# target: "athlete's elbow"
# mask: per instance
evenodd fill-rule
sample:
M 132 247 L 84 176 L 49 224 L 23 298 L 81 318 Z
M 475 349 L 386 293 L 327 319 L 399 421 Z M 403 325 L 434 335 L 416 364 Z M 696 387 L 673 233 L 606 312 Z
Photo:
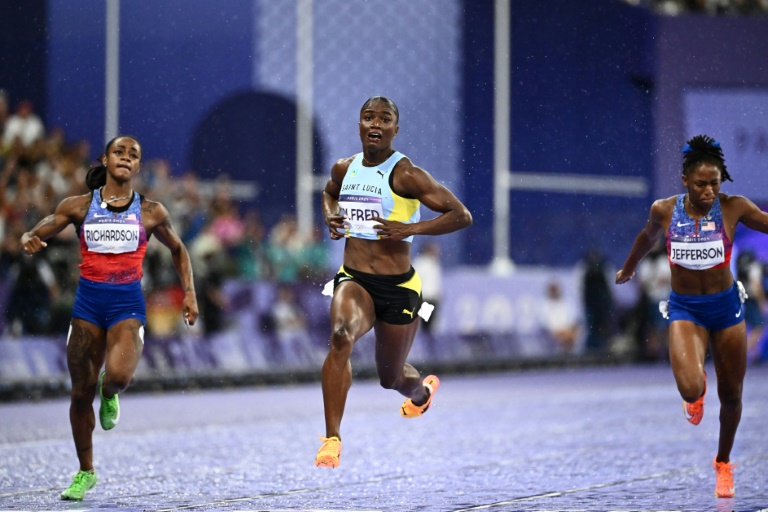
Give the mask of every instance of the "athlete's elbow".
M 459 212 L 458 223 L 462 229 L 471 226 L 473 223 L 473 218 L 471 212 L 465 208 Z

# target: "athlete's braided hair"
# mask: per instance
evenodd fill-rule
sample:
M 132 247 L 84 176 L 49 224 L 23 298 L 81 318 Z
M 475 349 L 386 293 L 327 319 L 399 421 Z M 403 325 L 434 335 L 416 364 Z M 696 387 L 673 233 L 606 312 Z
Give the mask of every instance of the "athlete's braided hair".
M 689 172 L 701 164 L 711 164 L 720 168 L 722 177 L 722 181 L 733 181 L 728 172 L 725 164 L 723 152 L 719 142 L 712 138 L 706 135 L 697 135 L 690 139 L 683 148 L 683 175 L 688 176 Z

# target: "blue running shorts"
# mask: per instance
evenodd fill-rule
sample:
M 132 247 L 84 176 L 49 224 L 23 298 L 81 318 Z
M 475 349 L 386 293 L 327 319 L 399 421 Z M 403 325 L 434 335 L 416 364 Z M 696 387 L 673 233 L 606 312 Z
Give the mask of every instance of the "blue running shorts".
M 146 304 L 140 281 L 124 284 L 100 283 L 80 277 L 79 283 L 72 312 L 72 317 L 81 319 L 107 330 L 116 323 L 128 318 L 135 318 L 141 321 L 142 325 L 146 325 Z
M 688 320 L 711 331 L 717 331 L 725 329 L 744 321 L 745 314 L 742 302 L 739 295 L 739 291 L 736 282 L 732 287 L 719 293 L 702 295 L 692 294 L 679 294 L 671 292 L 669 300 L 669 322 L 680 320 Z

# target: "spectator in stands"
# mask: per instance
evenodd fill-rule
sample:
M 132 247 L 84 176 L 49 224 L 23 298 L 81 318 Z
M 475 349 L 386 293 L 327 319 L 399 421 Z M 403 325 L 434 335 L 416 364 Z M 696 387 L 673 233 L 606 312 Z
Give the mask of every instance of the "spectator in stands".
M 188 245 L 201 233 L 206 225 L 207 209 L 199 188 L 199 180 L 194 172 L 188 171 L 181 177 L 180 186 L 176 187 L 172 207 L 179 219 L 179 230 L 183 242 Z
M 336 161 L 322 195 L 322 212 L 332 240 L 345 240 L 343 265 L 336 276 L 330 314 L 331 326 L 330 349 L 322 369 L 322 382 L 326 427 L 326 435 L 316 457 L 316 466 L 338 467 L 341 451 L 340 426 L 352 377 L 350 358 L 354 345 L 365 334 L 373 328 L 376 336 L 376 368 L 382 387 L 395 390 L 407 398 L 400 409 L 404 417 L 418 417 L 428 409 L 440 382 L 433 374 L 422 379 L 415 367 L 406 362 L 418 328 L 417 315 L 422 304 L 420 278 L 411 265 L 410 245 L 414 235 L 439 235 L 454 232 L 472 225 L 472 215 L 452 192 L 437 182 L 428 172 L 412 163 L 410 159 L 393 148 L 393 142 L 398 133 L 399 110 L 389 98 L 377 96 L 366 101 L 360 111 L 359 134 L 363 149 L 361 153 Z M 439 215 L 420 222 L 420 204 Z
M 248 210 L 243 219 L 243 235 L 240 242 L 233 251 L 237 262 L 237 275 L 248 281 L 267 280 L 272 274 L 267 245 L 265 238 L 265 228 L 257 210 Z
M 730 457 L 742 411 L 742 394 L 747 364 L 747 336 L 744 318 L 743 294 L 730 269 L 731 252 L 736 228 L 739 222 L 751 229 L 768 234 L 768 215 L 746 197 L 720 193 L 722 181 L 731 181 L 719 142 L 705 135 L 697 135 L 688 141 L 683 150 L 682 182 L 686 193 L 654 201 L 647 223 L 637 237 L 623 266 L 616 276 L 616 284 L 628 282 L 634 275 L 639 262 L 658 242 L 661 237 L 665 237 L 671 268 L 671 291 L 665 314 L 669 320 L 670 361 L 687 420 L 696 426 L 701 421 L 707 384 L 704 364 L 709 348 L 716 371 L 717 392 L 720 400 L 720 429 L 718 449 L 713 464 L 716 474 L 715 494 L 719 497 L 732 497 L 735 491 L 733 469 Z
M 17 143 L 23 148 L 31 148 L 38 141 L 42 141 L 45 134 L 45 128 L 43 122 L 34 112 L 33 105 L 30 100 L 22 100 L 19 105 L 15 114 L 11 115 L 7 120 L 3 136 L 3 146 L 9 147 Z
M 299 280 L 302 263 L 302 252 L 305 247 L 305 241 L 299 233 L 295 215 L 291 213 L 285 213 L 279 220 L 270 233 L 268 240 L 268 251 L 270 264 L 273 271 L 273 278 L 279 283 L 295 283 Z
M 586 334 L 585 349 L 588 354 L 601 355 L 607 351 L 611 333 L 613 313 L 613 297 L 610 289 L 607 274 L 607 264 L 602 254 L 597 249 L 591 249 L 587 254 L 583 262 L 582 287 L 582 296 L 586 325 Z
M 98 390 L 101 401 L 99 420 L 105 431 L 114 428 L 119 420 L 118 393 L 127 388 L 132 380 L 143 349 L 146 308 L 141 285 L 142 265 L 147 242 L 151 235 L 168 247 L 173 255 L 173 262 L 185 293 L 183 301 L 183 317 L 190 324 L 194 324 L 199 315 L 189 255 L 174 229 L 164 205 L 147 199 L 133 190 L 132 180 L 139 173 L 142 157 L 141 145 L 133 136 L 118 136 L 107 144 L 99 165 L 89 171 L 86 181 L 92 193 L 65 198 L 52 213 L 20 237 L 21 248 L 28 254 L 36 254 L 47 246 L 46 241 L 70 225 L 77 226 L 81 244 L 81 277 L 73 310 L 67 345 L 67 360 L 72 384 L 70 414 L 70 421 L 80 467 L 71 484 L 61 495 L 62 499 L 82 500 L 86 492 L 97 483 L 93 463 L 92 437 L 94 425 L 93 401 Z M 105 363 L 106 370 L 99 373 Z
M 758 355 L 758 344 L 763 334 L 765 326 L 765 319 L 766 297 L 764 285 L 763 265 L 752 251 L 744 251 L 738 254 L 736 265 L 737 278 L 746 289 L 747 297 L 744 302 L 744 317 L 747 329 L 747 349 L 749 357 L 754 360 Z
M 228 301 L 223 292 L 224 281 L 227 276 L 226 263 L 226 256 L 219 241 L 213 236 L 204 236 L 199 238 L 195 246 L 195 256 L 200 259 L 199 271 L 197 275 L 197 286 L 200 308 L 200 318 L 205 336 L 209 337 L 224 330 L 225 326 L 225 315 Z
M 9 107 L 7 94 L 5 90 L 0 89 L 0 141 L 4 141 L 4 136 L 5 128 L 9 115 Z M 4 142 L 0 146 L 0 155 L 2 155 L 3 151 L 1 151 L 5 146 Z
M 564 299 L 560 283 L 555 280 L 548 283 L 546 291 L 546 298 L 542 308 L 542 324 L 546 330 L 546 335 L 554 345 L 556 354 L 569 355 L 574 353 L 579 331 L 579 322 L 574 306 Z
M 754 15 L 768 12 L 768 1 L 764 0 L 623 0 L 629 4 L 649 8 L 661 14 L 670 16 L 679 15 L 687 13 L 701 13 L 711 15 L 720 15 L 724 14 L 735 15 Z
M 21 220 L 18 216 L 10 225 L 8 236 L 0 248 L 4 256 L 3 264 L 6 268 L 3 278 L 8 288 L 7 306 L 4 316 L 11 336 L 24 336 L 48 334 L 51 317 L 51 305 L 57 296 L 58 290 L 57 283 L 51 266 L 43 255 L 37 254 L 32 257 L 22 256 L 19 238 L 25 230 Z
M 434 357 L 438 356 L 439 351 L 434 332 L 434 327 L 437 321 L 442 292 L 442 266 L 439 243 L 431 240 L 424 244 L 419 255 L 414 258 L 412 264 L 422 279 L 422 299 L 435 307 L 428 321 L 420 318 L 421 327 L 426 336 L 426 340 L 429 346 L 430 353 Z
M 299 264 L 299 279 L 303 281 L 320 285 L 324 283 L 327 279 L 329 270 L 328 259 L 328 248 L 322 237 L 324 233 L 322 226 L 317 224 L 314 229 L 302 237 L 303 242 L 299 250 L 298 258 Z
M 283 284 L 277 287 L 276 296 L 270 310 L 270 314 L 278 344 L 282 355 L 282 362 L 290 366 L 310 366 L 318 362 L 318 356 L 307 329 L 306 314 L 298 303 L 292 286 Z
M 658 244 L 640 263 L 638 267 L 638 274 L 641 290 L 641 300 L 645 309 L 643 317 L 646 321 L 642 329 L 643 335 L 643 344 L 639 355 L 641 360 L 656 360 L 668 358 L 668 327 L 666 319 L 659 313 L 659 303 L 668 299 L 671 288 L 671 273 L 664 244 Z

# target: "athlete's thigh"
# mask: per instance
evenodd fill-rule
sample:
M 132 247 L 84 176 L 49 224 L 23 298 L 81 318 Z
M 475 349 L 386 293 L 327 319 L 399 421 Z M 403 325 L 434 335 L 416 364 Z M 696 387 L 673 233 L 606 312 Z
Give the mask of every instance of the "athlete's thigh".
M 419 324 L 418 319 L 408 324 L 399 325 L 382 322 L 377 322 L 374 328 L 376 335 L 376 345 L 375 358 L 377 366 L 380 370 L 384 368 L 391 368 L 399 372 L 402 367 L 405 363 L 414 341 L 415 336 Z
M 747 366 L 747 342 L 745 321 L 712 334 L 711 346 L 713 362 L 718 376 L 718 381 L 730 386 L 740 385 L 744 378 Z
M 707 329 L 693 322 L 686 320 L 678 320 L 671 322 L 669 328 L 669 343 L 670 363 L 676 375 L 680 375 L 683 372 L 698 372 L 699 367 L 703 366 L 707 351 L 709 340 L 709 333 Z
M 330 319 L 333 332 L 346 331 L 355 341 L 372 328 L 376 320 L 374 303 L 370 295 L 360 284 L 348 280 L 339 284 L 334 291 L 330 312 Z
M 74 385 L 80 385 L 95 384 L 100 369 L 105 360 L 106 346 L 106 331 L 98 326 L 79 318 L 72 318 L 67 341 L 67 358 L 68 368 Z
M 106 361 L 108 370 L 114 369 L 123 368 L 132 372 L 137 366 L 143 351 L 144 339 L 144 328 L 142 322 L 137 319 L 129 318 L 118 322 L 111 326 L 107 333 L 107 350 Z

